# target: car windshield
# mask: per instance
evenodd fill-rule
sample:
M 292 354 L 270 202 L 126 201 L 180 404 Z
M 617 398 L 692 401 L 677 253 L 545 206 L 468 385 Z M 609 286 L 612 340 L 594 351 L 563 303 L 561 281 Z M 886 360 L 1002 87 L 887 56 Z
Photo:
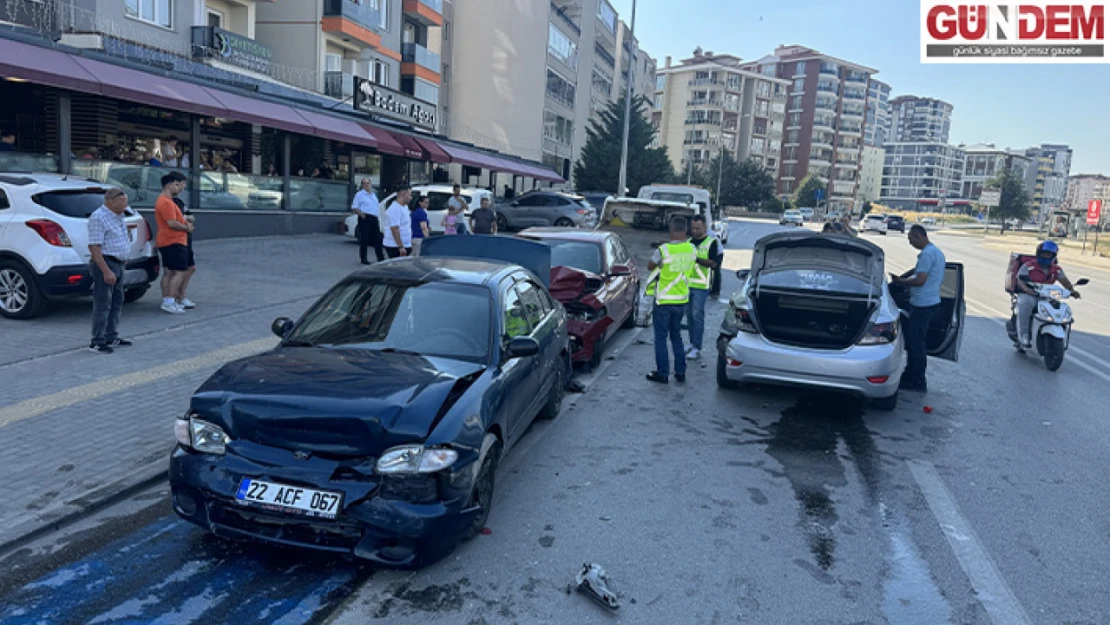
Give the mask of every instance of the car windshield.
M 779 288 L 859 295 L 869 295 L 870 287 L 867 282 L 858 278 L 826 270 L 812 269 L 763 272 L 759 276 L 759 283 L 761 287 Z
M 653 192 L 650 199 L 655 200 L 674 202 L 689 204 L 695 203 L 692 194 L 685 193 L 663 192 Z
M 429 210 L 436 211 L 447 210 L 448 201 L 453 197 L 452 193 L 436 191 L 425 192 L 424 196 L 429 198 Z M 469 207 L 471 199 L 470 196 L 460 193 L 460 197 L 465 204 Z
M 551 267 L 562 266 L 582 270 L 597 274 L 603 273 L 602 264 L 601 248 L 598 244 L 573 241 L 568 241 L 549 239 L 540 240 L 551 248 Z
M 330 347 L 337 346 L 413 352 L 427 356 L 438 356 L 481 362 L 488 361 L 491 330 L 490 295 L 486 289 L 478 286 L 434 282 L 419 284 L 399 284 L 375 281 L 351 280 L 333 287 L 306 315 L 285 339 L 284 344 Z M 451 323 L 443 324 L 445 310 L 450 310 Z

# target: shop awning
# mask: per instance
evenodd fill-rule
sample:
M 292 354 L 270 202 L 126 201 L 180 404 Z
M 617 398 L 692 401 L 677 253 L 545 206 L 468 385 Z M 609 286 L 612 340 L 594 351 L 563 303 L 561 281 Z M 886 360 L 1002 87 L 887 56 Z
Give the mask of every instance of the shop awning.
M 308 122 L 312 124 L 315 130 L 314 134 L 321 137 L 334 140 L 374 148 L 378 148 L 378 142 L 374 136 L 370 134 L 357 122 L 298 108 L 297 113 L 305 118 Z
M 247 123 L 253 123 L 297 133 L 309 135 L 315 134 L 315 128 L 292 107 L 267 101 L 243 96 L 213 88 L 204 88 L 211 96 L 223 104 L 226 110 L 219 116 Z
M 395 141 L 391 134 L 383 128 L 372 126 L 365 124 L 361 124 L 362 128 L 369 134 L 374 137 L 377 142 L 377 150 L 382 153 L 402 156 L 406 155 L 403 147 Z
M 208 90 L 198 85 L 155 74 L 78 56 L 72 56 L 74 61 L 99 80 L 102 95 L 159 107 L 213 117 L 224 117 L 228 111 L 225 106 L 211 95 Z
M 493 171 L 501 170 L 503 166 L 500 161 L 484 154 L 464 148 L 452 145 L 448 143 L 441 143 L 440 146 L 451 158 L 452 162 Z
M 434 140 L 417 137 L 413 138 L 424 150 L 429 161 L 436 163 L 448 163 L 452 161 L 450 157 Z
M 385 132 L 397 143 L 402 147 L 403 153 L 402 155 L 410 159 L 425 160 L 425 154 L 423 148 L 418 144 L 414 138 L 409 135 L 386 130 Z
M 0 76 L 30 81 L 40 84 L 90 93 L 101 93 L 100 84 L 96 77 L 88 73 L 84 68 L 77 64 L 72 55 L 53 49 L 40 47 L 0 38 Z

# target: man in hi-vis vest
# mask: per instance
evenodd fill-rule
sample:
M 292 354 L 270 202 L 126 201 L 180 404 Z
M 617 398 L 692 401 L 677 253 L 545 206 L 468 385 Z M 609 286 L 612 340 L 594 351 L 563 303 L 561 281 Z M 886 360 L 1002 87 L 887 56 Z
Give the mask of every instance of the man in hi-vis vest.
M 717 239 L 708 235 L 706 221 L 703 216 L 697 215 L 692 218 L 690 243 L 695 247 L 697 258 L 690 280 L 690 296 L 686 312 L 690 346 L 686 354 L 687 359 L 694 360 L 700 358 L 705 330 L 705 309 L 713 279 L 714 271 L 718 264 L 717 260 L 719 252 Z
M 654 296 L 653 320 L 656 369 L 646 376 L 649 381 L 665 384 L 669 382 L 670 364 L 667 343 L 669 338 L 673 350 L 675 365 L 675 378 L 677 382 L 685 382 L 686 362 L 681 333 L 681 324 L 690 296 L 689 281 L 696 265 L 697 253 L 695 248 L 687 239 L 687 224 L 684 218 L 675 216 L 669 223 L 670 242 L 662 244 L 656 249 L 648 266 L 649 271 L 658 271 L 658 278 L 648 285 L 646 294 Z

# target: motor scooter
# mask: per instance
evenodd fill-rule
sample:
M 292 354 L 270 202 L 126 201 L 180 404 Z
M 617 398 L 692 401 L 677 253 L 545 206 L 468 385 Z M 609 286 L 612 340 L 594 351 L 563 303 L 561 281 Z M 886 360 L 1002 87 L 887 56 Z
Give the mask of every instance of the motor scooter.
M 1062 365 L 1065 353 L 1070 341 L 1071 329 L 1074 321 L 1071 307 L 1066 301 L 1070 296 L 1070 292 L 1063 287 L 1055 284 L 1047 285 L 1030 284 L 1037 294 L 1038 301 L 1033 313 L 1031 325 L 1031 335 L 1038 354 L 1043 358 L 1049 371 L 1057 371 Z M 1011 297 L 1012 315 L 1006 326 L 1007 332 L 1016 349 L 1023 354 L 1027 351 L 1019 339 L 1017 322 L 1018 308 L 1018 293 L 1013 293 Z M 1076 288 L 1090 283 L 1086 277 L 1075 282 Z

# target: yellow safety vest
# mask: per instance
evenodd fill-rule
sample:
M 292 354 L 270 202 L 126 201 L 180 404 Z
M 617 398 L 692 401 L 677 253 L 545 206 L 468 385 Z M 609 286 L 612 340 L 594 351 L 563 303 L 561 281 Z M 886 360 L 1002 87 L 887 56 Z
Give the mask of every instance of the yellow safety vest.
M 646 295 L 654 295 L 657 303 L 662 304 L 686 304 L 689 300 L 689 280 L 696 264 L 697 253 L 695 247 L 691 243 L 687 242 L 662 244 L 659 248 L 662 258 L 662 264 L 657 269 L 659 275 L 658 280 L 651 282 L 646 291 Z
M 703 290 L 707 290 L 711 287 L 713 271 L 711 268 L 695 263 L 694 269 L 689 282 L 690 288 Z M 697 259 L 708 259 L 710 251 L 716 239 L 708 235 L 700 245 L 696 246 Z

